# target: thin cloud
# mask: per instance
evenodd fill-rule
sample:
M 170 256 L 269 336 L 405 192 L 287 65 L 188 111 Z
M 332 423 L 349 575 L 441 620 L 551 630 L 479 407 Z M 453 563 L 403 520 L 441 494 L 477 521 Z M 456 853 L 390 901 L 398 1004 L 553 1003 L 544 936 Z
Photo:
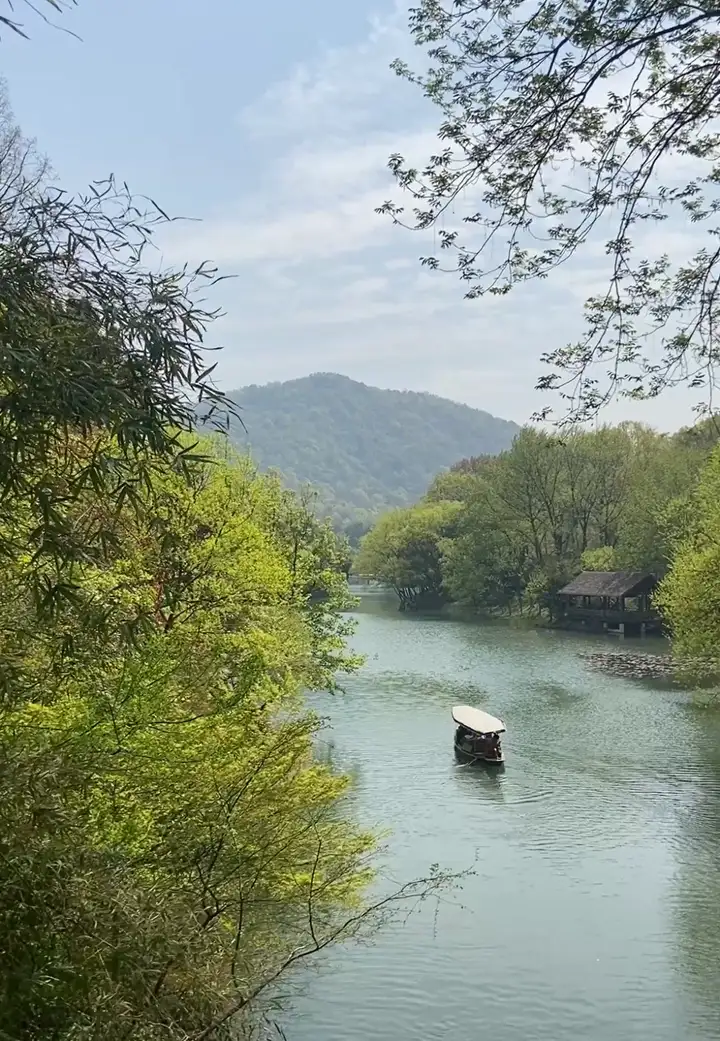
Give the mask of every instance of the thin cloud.
M 533 386 L 543 370 L 539 355 L 580 335 L 583 300 L 603 287 L 605 253 L 603 243 L 591 243 L 573 264 L 542 283 L 520 288 L 506 297 L 467 302 L 459 279 L 420 268 L 419 256 L 440 253 L 435 232 L 406 233 L 375 213 L 375 207 L 396 192 L 386 161 L 396 151 L 422 164 L 437 147 L 438 110 L 388 68 L 393 57 L 409 57 L 414 49 L 407 28 L 407 8 L 397 4 L 369 23 L 366 35 L 353 46 L 326 49 L 313 61 L 299 65 L 240 110 L 234 132 L 242 137 L 247 163 L 261 188 L 202 214 L 203 223 L 173 227 L 160 243 L 168 261 L 211 259 L 237 280 L 224 284 L 221 302 L 228 315 L 216 328 L 226 347 L 220 357 L 219 376 L 228 387 L 332 369 L 374 384 L 431 390 L 522 422 L 543 404 Z M 688 250 L 687 229 L 656 228 L 655 250 L 661 250 L 665 232 L 669 248 Z M 478 194 L 470 191 L 445 217 L 445 227 L 457 227 L 477 202 Z M 662 426 L 688 421 L 688 402 L 670 405 L 677 420 L 669 423 L 667 405 L 657 411 Z M 654 408 L 631 405 L 619 414 L 652 419 Z
M 388 66 L 395 57 L 411 53 L 412 45 L 407 29 L 408 10 L 404 4 L 397 3 L 389 11 L 370 19 L 366 37 L 354 45 L 327 49 L 312 63 L 300 63 L 281 81 L 273 85 L 239 112 L 239 125 L 255 138 L 266 139 L 280 136 L 301 139 L 312 133 L 352 133 L 364 128 L 374 129 L 377 125 L 377 103 L 393 93 L 391 104 L 396 111 L 406 98 L 410 107 L 415 99 L 409 92 L 396 91 L 398 80 Z

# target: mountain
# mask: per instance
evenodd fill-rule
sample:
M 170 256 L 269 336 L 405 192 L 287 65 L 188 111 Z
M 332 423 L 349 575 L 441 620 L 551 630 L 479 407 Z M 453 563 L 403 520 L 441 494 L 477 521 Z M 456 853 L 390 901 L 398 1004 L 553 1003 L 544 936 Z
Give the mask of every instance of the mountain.
M 336 374 L 319 373 L 301 379 L 246 387 L 228 394 L 240 407 L 246 431 L 238 419 L 232 419 L 230 437 L 237 445 L 248 448 L 261 468 L 278 468 L 293 487 L 307 482 L 319 488 L 322 499 L 336 517 L 375 513 L 382 508 L 414 502 L 424 493 L 431 479 L 440 470 L 465 457 L 497 453 L 509 447 L 520 427 L 479 410 L 427 393 L 377 389 Z

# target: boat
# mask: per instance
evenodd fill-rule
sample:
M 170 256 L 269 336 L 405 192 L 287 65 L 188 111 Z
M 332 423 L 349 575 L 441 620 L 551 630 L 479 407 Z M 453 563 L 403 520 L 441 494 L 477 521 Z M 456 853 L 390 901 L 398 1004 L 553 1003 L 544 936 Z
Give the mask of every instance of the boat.
M 480 709 L 469 706 L 457 706 L 452 709 L 452 717 L 457 726 L 454 742 L 456 751 L 461 757 L 471 761 L 499 764 L 505 763 L 499 735 L 506 732 L 506 727 L 501 720 Z

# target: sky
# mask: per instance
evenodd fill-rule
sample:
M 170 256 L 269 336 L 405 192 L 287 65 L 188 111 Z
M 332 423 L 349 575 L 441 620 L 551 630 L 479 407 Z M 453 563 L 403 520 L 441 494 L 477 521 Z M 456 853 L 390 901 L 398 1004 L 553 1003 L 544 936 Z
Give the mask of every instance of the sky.
M 590 249 L 545 281 L 517 289 L 505 297 L 467 301 L 457 277 L 421 268 L 419 256 L 437 252 L 436 235 L 402 230 L 373 210 L 397 192 L 385 163 L 392 152 L 426 159 L 433 151 L 439 112 L 388 68 L 393 57 L 417 59 L 407 28 L 407 6 L 394 0 L 312 0 L 249 4 L 226 0 L 81 0 L 78 7 L 55 21 L 77 35 L 47 25 L 15 5 L 32 39 L 2 34 L 2 67 L 18 122 L 48 156 L 62 184 L 74 191 L 112 172 L 138 192 L 156 199 L 167 212 L 193 219 L 175 224 L 160 240 L 163 263 L 212 261 L 228 277 L 215 292 L 225 315 L 212 327 L 209 343 L 221 347 L 217 375 L 224 390 L 331 370 L 376 386 L 433 392 L 521 423 L 553 400 L 533 388 L 543 371 L 540 354 L 575 339 L 581 329 L 582 301 L 599 286 L 601 249 Z M 670 431 L 692 421 L 693 394 L 681 389 L 650 403 L 615 402 L 601 415 L 603 420 L 637 419 Z

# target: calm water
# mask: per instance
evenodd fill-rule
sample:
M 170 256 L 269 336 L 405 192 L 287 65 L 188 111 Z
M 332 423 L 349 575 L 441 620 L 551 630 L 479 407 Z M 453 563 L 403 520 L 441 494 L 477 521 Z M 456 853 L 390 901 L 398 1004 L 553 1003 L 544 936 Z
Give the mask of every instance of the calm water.
M 454 903 L 424 910 L 405 925 L 390 926 L 374 946 L 333 952 L 308 986 L 287 1026 L 289 1041 L 461 1041 L 498 1035 L 505 1041 L 613 1041 L 620 1037 L 649 1041 L 706 1041 L 720 1038 L 720 710 L 691 694 L 598 675 L 586 669 L 580 655 L 591 648 L 616 647 L 606 640 L 406 616 L 377 594 L 363 597 L 355 646 L 370 658 L 363 671 L 349 682 L 346 694 L 318 703 L 333 725 L 326 735 L 334 761 L 357 778 L 352 810 L 362 818 L 390 828 L 388 872 L 401 881 L 423 874 L 434 861 L 449 869 L 476 868 Z M 450 707 L 460 701 L 482 706 L 506 720 L 506 771 L 500 776 L 455 763 Z

